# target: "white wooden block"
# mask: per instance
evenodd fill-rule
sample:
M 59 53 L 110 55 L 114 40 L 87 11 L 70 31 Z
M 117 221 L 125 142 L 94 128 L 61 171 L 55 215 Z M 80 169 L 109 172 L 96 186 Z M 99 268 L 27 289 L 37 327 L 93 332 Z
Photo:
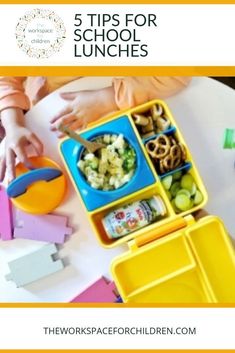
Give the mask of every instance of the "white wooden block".
M 15 282 L 17 287 L 21 287 L 54 273 L 64 268 L 64 263 L 60 260 L 53 261 L 52 255 L 57 253 L 57 247 L 53 244 L 48 244 L 36 251 L 14 260 L 8 263 L 11 272 L 4 277 L 8 280 L 11 280 Z

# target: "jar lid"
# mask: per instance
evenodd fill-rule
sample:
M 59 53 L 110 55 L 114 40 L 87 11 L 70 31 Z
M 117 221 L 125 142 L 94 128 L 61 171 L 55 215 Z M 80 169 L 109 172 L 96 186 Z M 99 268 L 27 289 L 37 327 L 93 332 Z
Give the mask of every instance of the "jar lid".
M 161 216 L 164 216 L 166 213 L 167 212 L 165 204 L 163 200 L 160 195 L 156 195 L 151 199 L 154 203 L 154 205 L 159 212 Z

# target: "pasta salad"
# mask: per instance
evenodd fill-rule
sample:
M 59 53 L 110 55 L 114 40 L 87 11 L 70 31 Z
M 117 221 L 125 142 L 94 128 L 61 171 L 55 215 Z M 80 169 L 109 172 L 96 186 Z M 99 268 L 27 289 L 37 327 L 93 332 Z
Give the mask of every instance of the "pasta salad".
M 77 165 L 85 177 L 88 183 L 95 189 L 106 191 L 114 190 L 119 188 L 130 181 L 134 173 L 136 166 L 136 154 L 133 148 L 127 143 L 122 134 L 117 135 L 115 134 L 107 134 L 96 138 L 95 141 L 105 144 L 107 146 L 100 149 L 94 153 L 91 153 L 87 150 L 84 151 Z

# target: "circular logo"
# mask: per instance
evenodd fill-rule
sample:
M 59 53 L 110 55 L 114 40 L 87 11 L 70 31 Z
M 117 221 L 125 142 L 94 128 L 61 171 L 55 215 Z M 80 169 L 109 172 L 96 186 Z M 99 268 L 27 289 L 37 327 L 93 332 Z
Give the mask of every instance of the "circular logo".
M 35 9 L 28 12 L 22 17 L 19 20 L 16 27 L 16 38 L 18 46 L 30 57 L 35 58 L 47 58 L 60 50 L 62 46 L 65 39 L 66 32 L 64 24 L 60 17 L 53 11 L 46 9 Z

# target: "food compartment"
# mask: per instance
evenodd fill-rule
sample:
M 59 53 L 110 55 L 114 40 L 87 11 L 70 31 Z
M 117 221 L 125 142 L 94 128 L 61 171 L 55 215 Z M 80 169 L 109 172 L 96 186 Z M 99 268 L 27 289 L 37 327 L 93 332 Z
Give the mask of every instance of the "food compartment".
M 160 134 L 159 134 L 153 138 L 149 139 L 145 143 L 145 147 L 147 152 L 150 157 L 156 171 L 159 176 L 163 176 L 168 174 L 179 168 L 184 166 L 185 164 L 189 162 L 187 149 L 184 143 L 180 141 L 180 138 L 178 134 L 176 129 L 172 129 Z
M 103 123 L 97 124 L 96 127 L 88 129 L 81 134 L 85 139 L 92 140 L 105 136 L 121 135 L 126 142 L 134 151 L 136 157 L 135 166 L 132 177 L 123 185 L 118 184 L 117 189 L 111 190 L 105 190 L 94 188 L 100 185 L 96 183 L 96 177 L 95 180 L 95 185 L 90 185 L 81 169 L 78 165 L 83 157 L 84 147 L 79 143 L 71 139 L 64 139 L 60 145 L 61 154 L 73 183 L 81 198 L 87 210 L 91 212 L 108 204 L 110 204 L 122 198 L 132 194 L 149 186 L 155 183 L 157 178 L 147 160 L 144 153 L 142 145 L 132 125 L 128 116 L 121 116 Z M 94 175 L 96 172 L 94 163 L 98 160 L 92 159 L 90 168 Z
M 211 297 L 210 292 L 204 282 L 200 272 L 197 268 L 194 268 L 179 274 L 169 279 L 162 282 L 149 287 L 150 288 L 145 288 L 141 291 L 132 295 L 127 298 L 126 302 L 139 303 L 203 303 L 209 303 L 213 302 L 213 298 Z
M 95 233 L 100 243 L 105 247 L 111 247 L 125 243 L 139 236 L 144 233 L 150 233 L 155 232 L 156 226 L 170 221 L 174 216 L 174 212 L 166 196 L 165 196 L 163 188 L 159 181 L 149 187 L 131 195 L 123 198 L 110 205 L 107 205 L 99 209 L 89 213 L 89 218 Z M 148 205 L 142 205 L 137 209 L 140 201 L 147 202 L 154 199 L 155 199 L 158 204 L 160 201 L 160 214 L 158 216 L 150 211 Z M 117 231 L 120 231 L 119 237 L 117 237 Z M 128 222 L 128 226 L 126 226 L 125 222 Z
M 165 131 L 171 128 L 172 124 L 171 118 L 169 110 L 167 112 L 165 105 L 160 101 L 153 102 L 145 104 L 131 110 L 131 117 L 142 139 L 147 139 Z
M 155 100 L 139 106 L 130 110 L 129 114 L 134 124 L 142 139 L 142 141 L 145 146 L 145 152 L 151 160 L 158 175 L 163 175 L 183 166 L 185 163 L 190 162 L 189 155 L 184 141 L 183 140 L 182 136 L 178 130 L 171 112 L 166 104 L 160 100 Z M 151 120 L 151 124 L 147 123 Z
M 234 249 L 224 227 L 222 222 L 217 218 L 210 216 L 199 221 L 198 224 L 186 231 L 187 237 L 199 265 L 204 273 L 204 275 L 208 280 L 213 290 L 217 301 L 223 303 L 235 303 L 235 256 Z
M 195 169 L 189 164 L 181 168 L 170 174 L 161 178 L 161 182 L 168 198 L 176 214 L 182 214 L 190 212 L 193 212 L 198 209 L 203 207 L 207 200 L 207 196 L 206 191 Z
M 135 251 L 130 252 L 116 259 L 112 266 L 112 272 L 116 284 L 120 293 L 121 297 L 125 300 L 131 296 L 134 296 L 143 291 L 145 291 L 154 286 L 168 279 L 195 267 L 196 265 L 189 246 L 182 233 L 177 232 L 177 234 L 163 238 L 144 246 Z

